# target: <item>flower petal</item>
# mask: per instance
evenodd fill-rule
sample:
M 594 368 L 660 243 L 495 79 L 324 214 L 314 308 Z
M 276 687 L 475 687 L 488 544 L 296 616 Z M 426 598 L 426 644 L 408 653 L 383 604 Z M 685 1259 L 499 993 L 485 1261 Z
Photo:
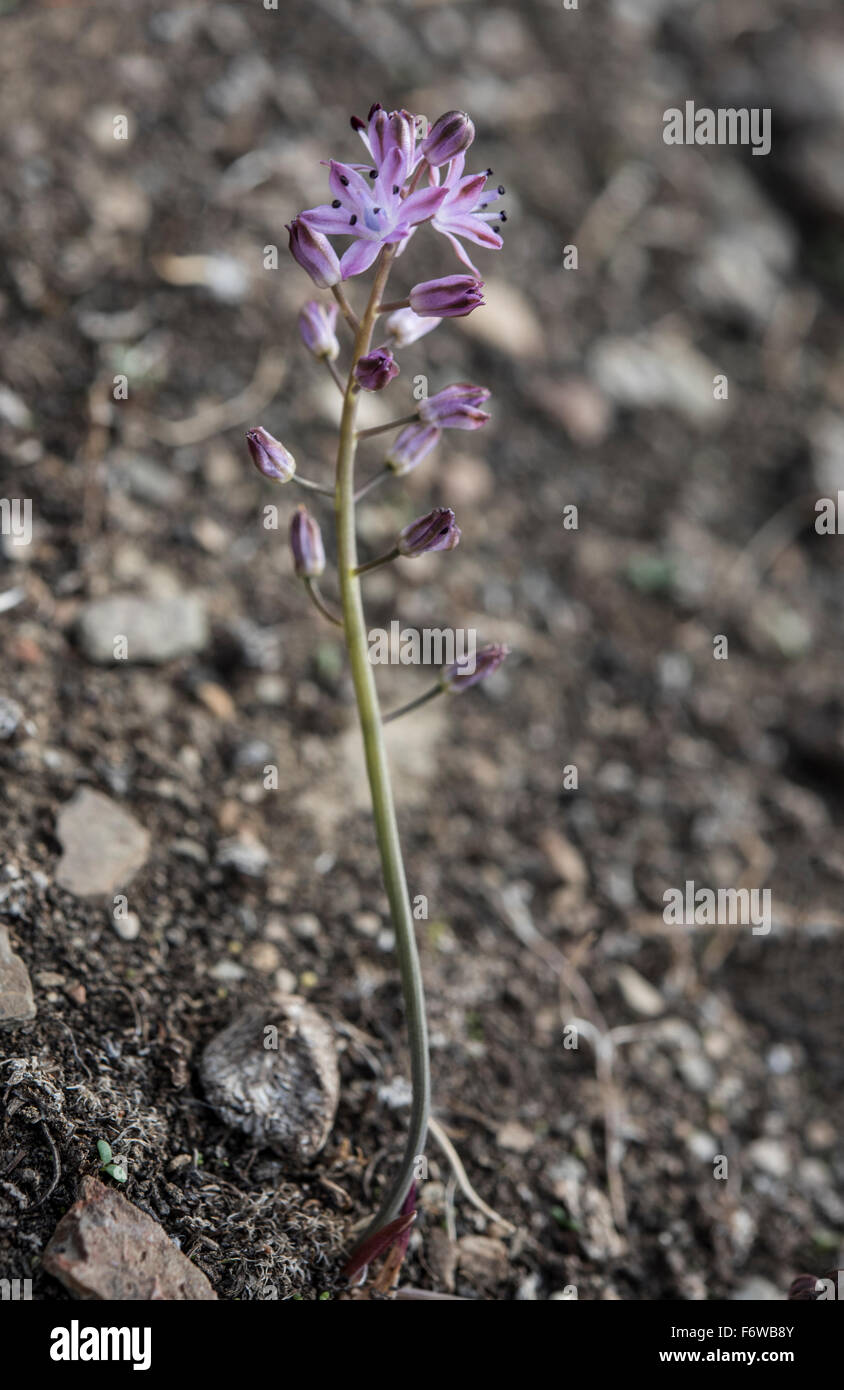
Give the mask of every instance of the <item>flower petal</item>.
M 446 237 L 451 243 L 458 257 L 473 273 L 480 281 L 481 277 L 479 270 L 474 265 L 470 259 L 465 249 L 455 236 L 449 231 L 442 226 L 438 226 L 436 220 L 432 224 L 436 230 Z
M 501 249 L 503 242 L 501 236 L 494 232 L 488 224 L 480 218 L 470 215 L 443 218 L 444 225 L 437 226 L 437 230 L 447 230 L 459 237 L 464 237 L 477 244 L 493 249 Z
M 360 214 L 371 203 L 371 192 L 367 180 L 351 165 L 343 164 L 332 160 L 330 166 L 329 186 L 334 198 Z
M 382 243 L 376 239 L 358 239 L 344 253 L 340 260 L 341 275 L 344 280 L 362 273 L 370 267 L 376 258 L 381 248 Z
M 430 187 L 418 191 L 410 195 L 404 202 L 402 208 L 403 221 L 413 225 L 429 219 L 436 215 L 446 198 L 449 191 L 444 187 Z
M 448 213 L 456 215 L 469 214 L 473 212 L 478 204 L 479 198 L 487 178 L 486 173 L 472 176 L 468 176 L 457 184 L 448 201 Z
M 334 208 L 326 204 L 307 210 L 300 215 L 300 219 L 313 230 L 328 235 L 337 235 L 344 234 L 354 236 L 369 235 L 366 228 L 360 223 L 350 226 L 350 213 L 348 208 Z

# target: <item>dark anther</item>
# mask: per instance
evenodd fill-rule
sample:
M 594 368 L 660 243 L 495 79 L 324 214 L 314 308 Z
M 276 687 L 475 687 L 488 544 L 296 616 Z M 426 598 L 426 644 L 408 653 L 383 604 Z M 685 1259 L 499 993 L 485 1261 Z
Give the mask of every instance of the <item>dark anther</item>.
M 341 203 L 339 199 L 333 199 L 331 205 L 335 209 L 340 207 Z
M 501 233 L 500 232 L 500 226 L 498 225 L 493 225 L 493 231 L 497 234 Z
M 505 186 L 499 183 L 497 191 L 499 195 L 504 195 L 506 191 Z
M 399 185 L 393 185 L 392 191 L 393 195 L 397 195 L 399 193 L 400 189 Z
M 373 180 L 378 177 L 378 172 L 375 168 L 369 171 L 368 177 Z
M 379 214 L 382 208 L 378 207 L 374 207 L 372 211 L 373 211 L 373 214 Z
M 494 172 L 492 168 L 488 168 L 486 171 L 487 176 L 489 177 L 493 176 Z
M 349 186 L 349 180 L 347 176 L 341 175 L 340 177 L 340 181 L 343 186 Z
M 356 214 L 352 214 L 350 218 L 350 225 L 355 225 L 358 219 Z
M 499 215 L 501 222 L 506 222 L 508 219 L 508 215 L 506 211 L 502 210 Z

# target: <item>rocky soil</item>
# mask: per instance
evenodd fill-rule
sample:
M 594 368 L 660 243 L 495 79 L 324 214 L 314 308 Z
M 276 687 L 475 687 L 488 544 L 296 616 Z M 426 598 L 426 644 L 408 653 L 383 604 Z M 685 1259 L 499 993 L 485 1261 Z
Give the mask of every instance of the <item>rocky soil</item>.
M 411 890 L 430 904 L 418 928 L 429 1000 L 436 1115 L 490 1214 L 472 1205 L 434 1141 L 403 1277 L 404 1286 L 487 1300 L 783 1298 L 794 1275 L 844 1264 L 844 1159 L 838 1139 L 844 1066 L 842 538 L 815 531 L 815 501 L 844 489 L 844 145 L 844 17 L 830 0 L 608 0 L 600 5 L 441 3 L 128 4 L 4 4 L 0 22 L 3 258 L 0 273 L 0 492 L 32 501 L 32 541 L 0 536 L 0 817 L 0 1275 L 33 1279 L 33 1298 L 128 1296 L 151 1287 L 138 1262 L 147 1237 L 165 1296 L 257 1300 L 345 1296 L 341 1257 L 401 1149 L 408 1114 L 407 1060 L 390 922 L 379 879 L 344 651 L 292 580 L 284 533 L 261 526 L 269 489 L 247 462 L 242 431 L 260 422 L 290 445 L 307 475 L 329 480 L 337 392 L 299 348 L 294 317 L 310 286 L 286 255 L 284 222 L 326 195 L 321 158 L 358 156 L 348 117 L 376 100 L 429 114 L 462 106 L 477 122 L 477 159 L 507 186 L 504 252 L 482 255 L 488 307 L 408 348 L 401 382 L 473 379 L 492 388 L 494 419 L 484 431 L 452 438 L 402 485 L 375 492 L 361 519 L 362 544 L 374 555 L 412 514 L 453 505 L 464 532 L 458 551 L 373 575 L 366 593 L 373 625 L 470 626 L 514 653 L 484 689 L 425 708 L 390 736 Z M 773 151 L 665 146 L 661 113 L 688 100 L 773 107 Z M 214 1072 L 214 1039 L 243 1017 L 282 1023 L 280 1061 L 303 1110 L 299 1138 L 237 1117 L 273 1090 L 249 1041 Z M 662 895 L 685 884 L 771 889 L 773 930 L 665 924 Z M 395 285 L 457 270 L 445 245 L 415 238 Z M 387 706 L 421 691 L 426 675 L 395 666 L 378 674 Z M 109 1144 L 126 1181 L 103 1172 L 98 1140 Z M 89 1222 L 99 1269 L 77 1248 Z

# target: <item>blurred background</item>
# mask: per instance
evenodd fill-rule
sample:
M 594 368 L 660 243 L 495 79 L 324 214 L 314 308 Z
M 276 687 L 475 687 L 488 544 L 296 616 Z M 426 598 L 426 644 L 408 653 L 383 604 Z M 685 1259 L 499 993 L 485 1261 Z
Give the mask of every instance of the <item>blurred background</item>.
M 376 555 L 413 514 L 450 504 L 464 531 L 458 551 L 379 572 L 366 587 L 370 623 L 473 627 L 514 654 L 485 687 L 401 723 L 391 743 L 411 891 L 430 903 L 419 930 L 430 1008 L 436 1112 L 495 1221 L 465 1200 L 435 1145 L 407 1267 L 407 1282 L 473 1299 L 625 1299 L 783 1298 L 794 1275 L 844 1263 L 840 1096 L 844 1080 L 842 540 L 815 532 L 815 501 L 844 489 L 844 14 L 829 0 L 527 0 L 514 4 L 421 0 L 82 5 L 1 0 L 0 492 L 32 501 L 32 543 L 1 537 L 2 920 L 31 980 L 37 1015 L 3 1033 L 1 1172 L 0 1268 L 35 1280 L 36 1298 L 68 1296 L 39 1266 L 44 1246 L 105 1135 L 129 1153 L 128 1198 L 154 1215 L 226 1298 L 312 1297 L 341 1288 L 337 1257 L 402 1145 L 408 1105 L 402 1013 L 342 644 L 308 607 L 287 555 L 288 493 L 273 492 L 250 466 L 242 433 L 260 423 L 286 442 L 306 476 L 330 481 L 338 393 L 299 343 L 295 315 L 313 288 L 287 254 L 284 223 L 327 197 L 324 158 L 361 159 L 348 119 L 376 101 L 428 115 L 465 108 L 478 128 L 469 168 L 491 167 L 506 189 L 503 252 L 477 252 L 489 305 L 407 348 L 384 415 L 407 413 L 414 374 L 489 385 L 494 418 L 482 432 L 451 436 L 410 478 L 376 491 L 361 511 L 361 551 Z M 242 1005 L 296 991 L 333 1023 L 341 1049 L 341 1100 L 332 1138 L 316 1165 L 297 1167 L 254 1149 L 210 1108 L 196 1074 L 203 1047 Z M 664 145 L 662 112 L 685 104 L 772 108 L 772 152 Z M 662 894 L 685 884 L 772 889 L 773 930 L 665 926 Z M 422 234 L 397 266 L 394 290 L 461 269 L 443 240 Z M 385 706 L 420 692 L 425 672 L 379 670 Z M 111 636 L 132 622 L 145 636 L 126 661 L 111 665 Z M 127 918 L 115 923 L 110 904 L 132 872 Z M 361 477 L 380 463 L 375 441 L 361 453 Z M 279 504 L 279 531 L 261 525 L 266 503 Z

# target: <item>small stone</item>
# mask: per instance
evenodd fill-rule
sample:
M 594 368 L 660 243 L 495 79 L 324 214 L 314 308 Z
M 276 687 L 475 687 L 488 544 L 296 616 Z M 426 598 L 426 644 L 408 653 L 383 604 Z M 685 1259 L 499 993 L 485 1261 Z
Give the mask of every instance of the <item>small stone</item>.
M 81 1182 L 80 1197 L 59 1223 L 43 1254 L 44 1269 L 60 1281 L 70 1293 L 80 1299 L 112 1301 L 212 1301 L 218 1298 L 205 1275 L 181 1253 L 154 1219 L 131 1204 L 122 1194 L 89 1176 Z
M 381 930 L 382 926 L 381 918 L 376 913 L 369 911 L 359 911 L 354 914 L 352 921 L 354 929 L 362 935 L 371 939 L 375 939 Z
M 145 597 L 129 594 L 116 594 L 87 603 L 78 618 L 77 630 L 80 644 L 85 655 L 94 663 L 108 665 L 122 660 L 132 664 L 163 664 L 176 658 L 201 651 L 208 642 L 208 626 L 203 606 L 198 598 L 188 594 L 163 597 Z
M 829 1121 L 822 1119 L 811 1121 L 807 1128 L 807 1139 L 811 1148 L 818 1150 L 824 1150 L 832 1148 L 837 1140 L 837 1130 Z
M 792 1169 L 788 1150 L 783 1142 L 773 1139 L 760 1139 L 751 1144 L 748 1149 L 747 1156 L 752 1166 L 774 1178 L 786 1178 Z
M 122 807 L 97 791 L 84 786 L 61 808 L 57 820 L 56 832 L 64 851 L 56 872 L 56 881 L 59 886 L 81 898 L 109 896 L 125 889 L 146 861 L 149 850 L 149 833 Z
M 226 984 L 236 983 L 244 979 L 248 973 L 244 967 L 233 961 L 224 959 L 213 966 L 209 971 L 209 976 L 218 982 Z
M 129 452 L 121 451 L 109 459 L 109 465 L 122 485 L 136 500 L 161 507 L 174 506 L 180 498 L 183 490 L 182 477 L 170 467 L 166 467 L 147 457 Z
M 719 1151 L 718 1141 L 711 1135 L 703 1131 L 694 1130 L 687 1136 L 686 1141 L 689 1152 L 695 1158 L 704 1163 L 710 1163 Z
M 128 942 L 136 940 L 140 934 L 141 928 L 140 918 L 137 914 L 130 912 L 122 916 L 113 917 L 114 929 L 119 938 Z
M 0 696 L 0 741 L 8 741 L 15 735 L 24 717 L 24 712 L 22 708 L 16 701 L 4 696 Z
M 398 1075 L 390 1081 L 379 1086 L 377 1093 L 379 1102 L 386 1105 L 390 1110 L 400 1110 L 410 1105 L 412 1100 L 412 1087 L 408 1079 Z
M 726 409 L 726 403 L 715 400 L 712 385 L 716 368 L 681 336 L 653 331 L 629 338 L 608 336 L 597 341 L 591 351 L 589 362 L 592 379 L 600 392 L 621 406 L 646 409 L 663 407 L 677 411 L 695 424 L 707 424 L 719 410 Z
M 256 840 L 244 838 L 228 838 L 220 842 L 217 848 L 216 861 L 220 867 L 229 868 L 246 877 L 258 878 L 264 875 L 269 859 L 269 854 L 265 847 Z
M 595 447 L 605 440 L 612 425 L 612 409 L 608 400 L 593 384 L 584 378 L 570 377 L 560 381 L 553 379 L 541 379 L 533 389 L 533 395 L 542 409 L 564 428 L 574 443 L 585 448 Z
M 45 970 L 36 973 L 35 979 L 40 988 L 49 989 L 54 988 L 63 987 L 66 981 L 66 977 L 59 972 Z
M 489 1292 L 507 1280 L 509 1271 L 509 1262 L 507 1248 L 501 1240 L 477 1235 L 467 1235 L 458 1240 L 458 1263 L 460 1271 L 473 1284 Z
M 535 1145 L 535 1136 L 528 1128 L 517 1121 L 513 1120 L 505 1123 L 499 1129 L 496 1136 L 499 1147 L 511 1152 L 522 1154 L 529 1152 Z
M 279 967 L 280 959 L 280 953 L 273 943 L 266 941 L 259 941 L 251 944 L 247 949 L 244 958 L 252 968 L 263 974 L 271 974 Z
M 0 1027 L 12 1027 L 30 1020 L 36 1016 L 36 1007 L 30 977 L 25 965 L 21 958 L 12 952 L 7 930 L 0 925 Z
M 473 337 L 507 355 L 520 359 L 541 358 L 545 351 L 545 340 L 542 326 L 528 298 L 505 279 L 488 278 L 485 283 L 486 306 L 482 314 L 471 315 L 463 321 L 466 331 Z
M 208 681 L 202 681 L 195 688 L 195 694 L 204 706 L 217 718 L 223 721 L 232 721 L 236 716 L 236 707 L 230 694 L 219 683 Z
M 619 965 L 615 971 L 616 979 L 625 1001 L 634 1012 L 643 1017 L 653 1018 L 665 1012 L 665 1004 L 659 992 L 633 968 L 628 965 Z
M 200 1063 L 200 1076 L 206 1095 L 225 1123 L 242 1131 L 257 1145 L 269 1147 L 281 1156 L 307 1162 L 322 1150 L 331 1131 L 338 1102 L 339 1079 L 334 1031 L 316 1010 L 299 997 L 290 996 L 266 1008 L 259 1005 L 249 1007 L 207 1045 Z
M 318 917 L 312 913 L 303 913 L 292 918 L 290 925 L 295 936 L 302 940 L 312 941 L 319 937 L 321 930 L 321 925 Z

